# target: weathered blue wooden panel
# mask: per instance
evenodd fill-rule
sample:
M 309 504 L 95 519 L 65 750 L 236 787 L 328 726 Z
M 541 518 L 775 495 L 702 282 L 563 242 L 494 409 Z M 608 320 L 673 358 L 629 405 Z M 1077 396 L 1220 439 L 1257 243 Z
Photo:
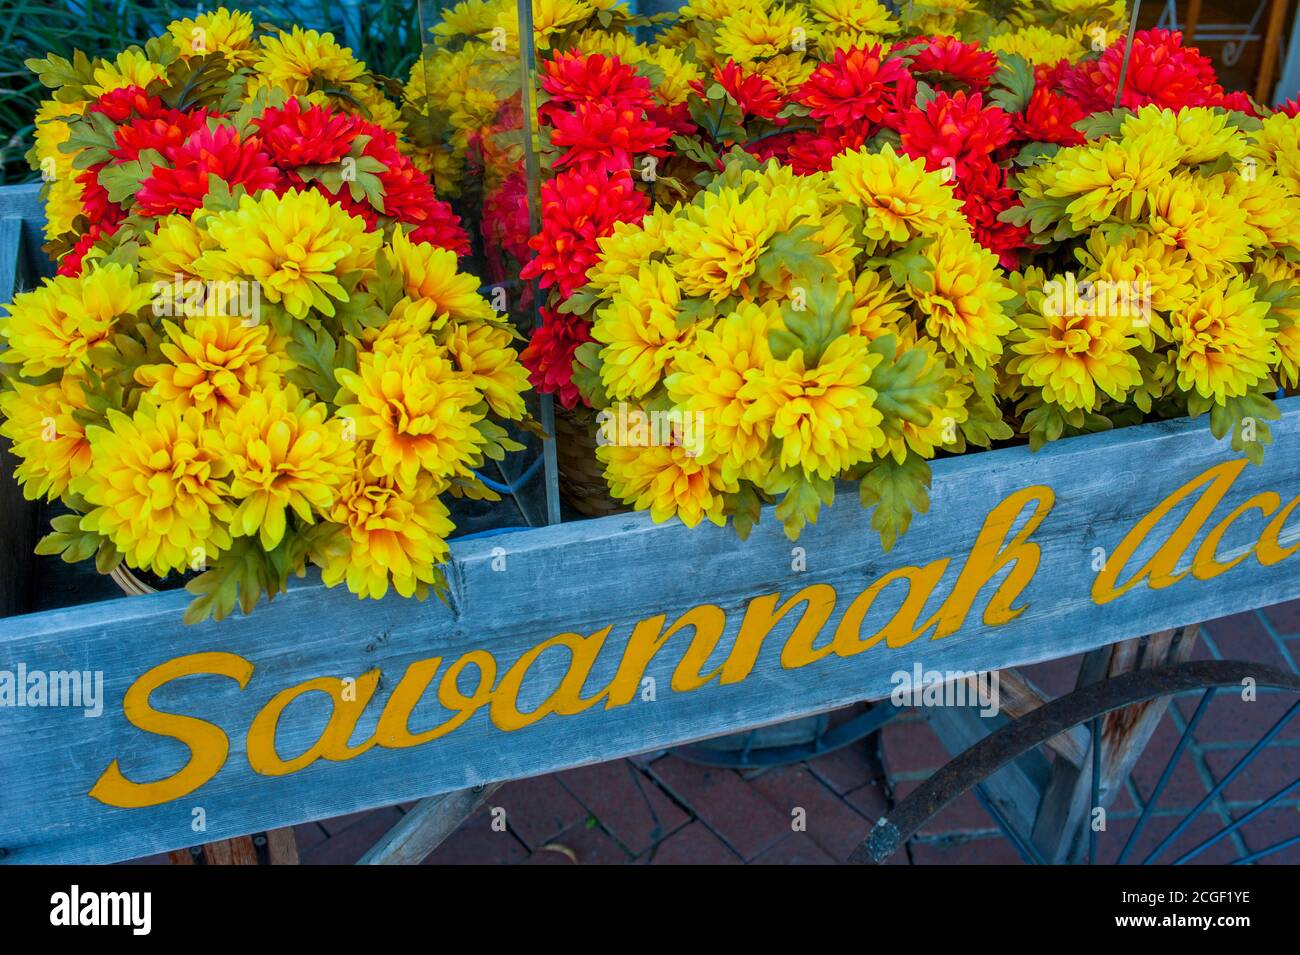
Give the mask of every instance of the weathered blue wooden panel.
M 645 515 L 618 516 L 454 544 L 451 606 L 391 599 L 369 604 L 309 582 L 247 618 L 185 629 L 179 617 L 188 595 L 167 593 L 0 621 L 0 695 L 4 670 L 102 672 L 103 714 L 91 717 L 72 707 L 0 707 L 0 842 L 8 862 L 109 861 L 617 757 L 887 696 L 899 670 L 983 670 L 1059 657 L 1139 634 L 1299 597 L 1300 540 L 1300 399 L 1288 399 L 1263 467 L 1246 466 L 1200 422 L 1169 422 L 1062 442 L 1034 455 L 1021 447 L 937 462 L 933 506 L 887 555 L 853 496 L 848 494 L 793 546 L 770 514 L 744 545 L 728 530 L 652 524 Z M 134 698 L 124 716 L 126 692 L 154 667 L 195 653 L 207 671 L 162 682 L 149 699 L 154 710 L 197 718 L 164 727 Z M 1189 515 L 1186 552 L 1115 598 L 1099 603 L 1098 566 L 1124 581 L 1134 576 Z M 804 588 L 828 621 L 793 635 L 802 603 L 764 635 L 763 597 L 778 604 Z M 1178 489 L 1217 468 L 1148 532 L 1127 561 L 1119 554 L 1133 527 Z M 893 572 L 859 627 L 840 626 L 854 599 Z M 451 729 L 421 742 L 411 736 L 445 724 L 468 697 L 484 703 Z M 686 612 L 700 630 L 685 625 L 652 654 L 663 614 L 669 626 Z M 273 720 L 266 705 L 306 681 L 314 681 Z M 345 718 L 318 744 L 334 706 Z M 123 809 L 105 803 L 160 800 L 160 804 Z M 715 647 L 700 639 L 712 624 L 721 628 Z M 116 789 L 105 781 L 110 765 L 125 779 Z M 352 691 L 320 678 L 357 678 Z M 566 647 L 540 644 L 567 632 Z M 590 666 L 585 679 L 569 648 Z M 867 641 L 888 625 L 893 636 Z

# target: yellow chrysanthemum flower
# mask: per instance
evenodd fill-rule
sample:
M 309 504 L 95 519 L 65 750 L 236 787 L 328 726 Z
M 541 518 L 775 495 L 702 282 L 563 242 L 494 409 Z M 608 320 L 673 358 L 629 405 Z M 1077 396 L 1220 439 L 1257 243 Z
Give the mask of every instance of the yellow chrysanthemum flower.
M 165 576 L 170 571 L 200 567 L 213 560 L 231 544 L 228 523 L 234 510 L 226 499 L 229 489 L 224 479 L 230 471 L 219 432 L 207 426 L 200 412 L 168 405 L 154 406 L 143 403 L 131 418 L 112 408 L 107 413 L 108 427 L 92 426 L 85 429 L 92 451 L 92 468 L 72 481 L 72 488 L 94 506 L 81 520 L 81 528 L 109 538 L 131 566 Z
M 154 80 L 166 76 L 166 67 L 152 61 L 139 48 L 133 47 L 120 53 L 112 60 L 97 60 L 93 72 L 93 82 L 85 87 L 87 93 L 96 98 L 118 89 L 134 86 L 145 88 Z
M 802 7 L 797 5 L 788 6 L 778 3 L 764 8 L 745 6 L 723 18 L 714 37 L 714 42 L 719 53 L 743 64 L 771 57 L 797 49 L 796 43 L 807 44 L 816 34 Z
M 604 466 L 604 473 L 612 495 L 639 510 L 648 510 L 654 522 L 663 522 L 676 515 L 689 528 L 706 519 L 721 527 L 725 522 L 725 495 L 738 491 L 736 482 L 727 478 L 720 460 L 707 455 L 693 456 L 681 445 L 658 445 L 630 447 L 610 444 L 597 447 L 596 454 Z
M 179 19 L 168 24 L 167 31 L 183 58 L 218 52 L 223 54 L 227 62 L 233 67 L 251 65 L 258 57 L 253 40 L 254 25 L 252 15 L 242 11 L 232 11 L 221 7 L 214 11 L 199 14 L 195 17 Z
M 183 409 L 195 408 L 211 422 L 220 412 L 241 407 L 250 395 L 261 388 L 274 384 L 283 370 L 281 358 L 269 349 L 270 327 L 265 325 L 249 325 L 239 318 L 226 316 L 201 316 L 188 319 L 182 328 L 169 321 L 162 322 L 168 339 L 159 347 L 169 363 L 139 366 L 135 372 L 136 381 L 150 388 L 150 393 L 161 403 L 173 404 Z
M 456 322 L 491 321 L 497 317 L 490 304 L 479 292 L 479 281 L 472 275 L 458 271 L 458 258 L 454 252 L 428 243 L 412 242 L 403 230 L 398 229 L 394 233 L 390 248 L 401 274 L 406 294 L 412 298 L 426 299 L 434 303 L 437 314 Z
M 1269 303 L 1256 300 L 1253 287 L 1241 276 L 1233 276 L 1226 281 L 1204 289 L 1187 308 L 1171 314 L 1171 334 L 1177 348 L 1176 363 L 1178 387 L 1187 392 L 1193 392 L 1222 404 L 1229 397 L 1238 397 L 1265 378 L 1276 355 L 1274 341 L 1277 325 L 1269 316 Z
M 1196 273 L 1184 249 L 1167 244 L 1148 231 L 1139 231 L 1115 243 L 1099 232 L 1090 235 L 1084 248 L 1075 252 L 1079 262 L 1092 272 L 1091 278 L 1118 286 L 1127 285 L 1149 293 L 1152 308 L 1157 312 L 1167 312 L 1183 307 L 1197 292 Z M 1164 328 L 1157 315 L 1152 317 L 1152 323 L 1158 332 Z M 1139 333 L 1146 347 L 1152 347 L 1151 341 Z
M 1280 112 L 1264 118 L 1259 129 L 1249 134 L 1253 142 L 1249 154 L 1266 168 L 1272 169 L 1285 179 L 1293 192 L 1300 194 L 1300 116 L 1294 117 Z
M 838 31 L 850 31 L 882 35 L 894 35 L 902 28 L 886 8 L 876 0 L 809 0 L 808 6 L 815 20 L 826 28 Z
M 736 189 L 728 187 L 715 192 L 703 194 L 702 202 L 682 208 L 666 237 L 671 263 L 684 293 L 691 296 L 706 296 L 717 302 L 741 290 L 756 268 L 757 261 L 776 229 L 761 195 L 744 199 Z
M 1032 25 L 1016 30 L 991 36 L 984 44 L 985 48 L 995 52 L 1019 55 L 1032 65 L 1054 66 L 1063 59 L 1073 64 L 1079 61 L 1088 50 L 1076 37 L 1062 34 L 1038 25 Z
M 428 587 L 441 579 L 437 566 L 450 557 L 446 538 L 454 529 L 447 509 L 438 497 L 439 484 L 429 474 L 419 474 L 413 483 L 404 487 L 372 461 L 358 460 L 356 469 L 329 514 L 329 520 L 343 527 L 336 545 L 315 558 L 321 567 L 323 583 L 331 587 L 345 581 L 349 591 L 362 598 L 381 599 L 391 587 L 404 597 L 426 597 Z
M 802 350 L 797 350 L 787 359 L 769 361 L 763 369 L 754 373 L 738 393 L 741 398 L 751 402 L 743 418 L 749 426 L 765 426 L 778 444 L 778 464 L 785 469 L 801 469 L 806 474 L 828 480 L 867 458 L 886 441 L 880 426 L 883 417 L 875 405 L 877 394 L 869 385 L 871 371 L 882 358 L 870 352 L 868 339 L 845 335 L 832 340 L 815 367 L 808 367 Z
M 435 35 L 448 38 L 460 36 L 471 37 L 490 31 L 501 11 L 503 5 L 497 0 L 464 0 L 441 11 L 439 21 L 430 31 Z
M 260 38 L 261 49 L 257 56 L 249 86 L 250 97 L 263 88 L 281 89 L 291 95 L 304 95 L 319 87 L 341 88 L 361 78 L 365 71 L 364 65 L 355 59 L 351 49 L 340 46 L 332 34 L 303 29 L 295 25 L 290 32 L 280 31 L 277 35 Z
M 1228 201 L 1244 210 L 1251 245 L 1258 247 L 1300 247 L 1300 199 L 1287 184 L 1287 180 L 1270 170 L 1255 170 L 1252 175 L 1232 177 L 1227 193 Z
M 336 301 L 348 302 L 350 295 L 339 279 L 357 271 L 371 271 L 382 234 L 369 232 L 363 219 L 351 216 L 316 190 L 290 190 L 280 196 L 269 190 L 254 196 L 242 196 L 238 208 L 210 216 L 205 227 L 218 247 L 205 251 L 196 263 L 197 272 L 205 278 L 226 280 L 248 278 L 259 281 L 262 295 L 270 302 L 280 303 L 295 318 L 305 318 L 312 308 L 334 316 Z
M 207 213 L 200 210 L 191 217 L 178 214 L 173 214 L 159 220 L 154 233 L 147 238 L 140 251 L 140 263 L 144 271 L 151 273 L 155 281 L 174 282 L 179 275 L 181 281 L 191 278 L 197 278 L 196 263 L 203 252 L 216 247 L 216 243 L 209 234 L 198 226 L 195 219 Z
M 893 285 L 888 276 L 869 269 L 862 271 L 854 283 L 850 333 L 874 340 L 884 335 L 899 331 L 907 319 L 907 299 L 903 292 Z
M 762 76 L 769 80 L 783 96 L 789 95 L 809 78 L 817 65 L 816 61 L 802 53 L 783 53 L 749 65 L 754 73 Z
M 1121 137 L 1170 137 L 1180 148 L 1179 163 L 1192 166 L 1217 160 L 1226 155 L 1240 161 L 1246 154 L 1250 145 L 1239 128 L 1232 124 L 1229 114 L 1206 108 L 1180 108 L 1177 112 L 1148 104 L 1121 124 Z
M 1117 215 L 1136 221 L 1140 216 L 1149 191 L 1166 182 L 1183 152 L 1181 145 L 1172 137 L 1147 134 L 1063 149 L 1047 165 L 1047 196 L 1073 199 L 1067 207 L 1073 229 L 1081 230 Z
M 624 276 L 635 276 L 651 256 L 664 248 L 664 237 L 675 221 L 674 213 L 659 207 L 650 213 L 639 223 L 617 222 L 611 235 L 596 239 L 600 252 L 597 262 L 587 272 L 589 282 L 601 297 L 609 297 L 615 294 Z
M 1109 300 L 1103 296 L 1099 301 L 1054 301 L 1052 296 L 1037 292 L 1030 295 L 1027 309 L 1018 317 L 1018 328 L 1010 335 L 1014 356 L 1007 365 L 1008 372 L 1021 376 L 1027 385 L 1041 390 L 1043 398 L 1068 410 L 1092 411 L 1100 406 L 1103 395 L 1121 402 L 1143 379 L 1135 353 L 1140 341 L 1131 335 L 1133 316 L 1110 314 Z
M 394 475 L 403 489 L 416 488 L 422 471 L 442 481 L 457 475 L 469 476 L 469 469 L 477 462 L 485 439 L 475 425 L 486 416 L 482 398 L 467 378 L 456 371 L 431 340 L 414 342 L 393 353 L 366 353 L 358 356 L 358 370 L 336 369 L 335 376 L 344 389 L 336 398 L 340 416 L 355 420 L 355 437 L 373 442 L 375 473 Z
M 660 261 L 642 265 L 636 277 L 626 276 L 621 280 L 618 293 L 609 306 L 599 309 L 592 330 L 592 339 L 603 344 L 601 378 L 610 396 L 616 398 L 639 397 L 647 394 L 657 386 L 677 352 L 691 342 L 695 331 L 694 326 L 678 327 L 677 317 L 680 298 L 679 286 L 670 269 Z
M 85 472 L 91 465 L 91 451 L 82 426 L 73 413 L 86 405 L 80 380 L 65 376 L 49 384 L 33 385 L 14 380 L 11 391 L 0 392 L 0 434 L 11 440 L 13 453 L 21 460 L 13 473 L 21 485 L 26 499 L 33 500 L 43 496 L 52 501 L 63 496 L 72 478 Z
M 77 278 L 58 276 L 46 280 L 34 291 L 17 295 L 8 307 L 8 315 L 0 318 L 0 336 L 7 340 L 10 349 L 0 356 L 0 361 L 19 364 L 24 375 L 34 378 L 56 369 L 76 369 L 87 363 L 90 349 L 110 336 L 119 320 L 132 317 L 151 300 L 150 285 L 137 283 L 132 268 L 108 263 Z
M 753 400 L 740 396 L 744 385 L 753 375 L 761 374 L 772 358 L 767 339 L 768 331 L 781 322 L 777 308 L 772 302 L 762 306 L 744 301 L 732 314 L 718 320 L 711 328 L 698 332 L 691 347 L 677 352 L 672 370 L 665 380 L 668 396 L 677 408 L 703 415 L 709 447 L 724 459 L 730 475 L 759 478 L 771 462 L 764 461 L 771 423 L 764 419 L 749 421 L 744 418 Z
M 527 369 L 519 362 L 517 352 L 511 345 L 514 336 L 509 328 L 498 324 L 475 322 L 448 326 L 439 337 L 440 342 L 447 350 L 459 370 L 468 377 L 474 388 L 483 395 L 492 411 L 503 418 L 521 419 L 525 412 L 523 394 L 529 386 Z
M 1002 353 L 1002 338 L 1015 326 L 1001 304 L 1014 296 L 999 270 L 996 256 L 976 243 L 966 231 L 953 229 L 940 234 L 923 252 L 933 265 L 929 289 L 909 285 L 908 290 L 924 314 L 926 331 L 961 363 L 969 362 L 981 369 L 993 364 Z
M 1181 173 L 1155 186 L 1150 193 L 1147 224 L 1152 233 L 1168 246 L 1184 249 L 1202 276 L 1229 265 L 1249 261 L 1251 254 L 1251 231 L 1247 226 L 1247 210 L 1229 199 L 1226 178 L 1219 176 L 1208 177 Z
M 862 209 L 864 214 L 863 233 L 870 240 L 903 244 L 919 236 L 936 235 L 959 220 L 961 205 L 952 190 L 945 183 L 945 174 L 939 171 L 927 172 L 924 160 L 896 154 L 887 143 L 879 153 L 871 153 L 865 148 L 840 154 L 833 159 L 830 180 L 845 199 Z
M 81 115 L 85 107 L 85 103 L 64 103 L 54 99 L 44 100 L 35 116 L 34 149 L 33 156 L 47 188 L 44 200 L 45 223 L 44 234 L 46 239 L 53 239 L 71 231 L 76 217 L 85 213 L 82 198 L 82 186 L 75 180 L 80 171 L 72 166 L 78 151 L 66 152 L 61 148 L 71 137 L 71 127 L 64 119 Z
M 217 424 L 224 438 L 226 458 L 230 466 L 229 491 L 239 504 L 231 518 L 232 537 L 258 535 L 262 547 L 269 552 L 279 545 L 287 528 L 287 512 L 290 508 L 305 524 L 314 524 L 317 514 L 327 514 L 354 472 L 355 441 L 345 440 L 341 419 L 330 419 L 326 406 L 301 397 L 293 385 L 256 392 L 236 411 L 227 411 Z

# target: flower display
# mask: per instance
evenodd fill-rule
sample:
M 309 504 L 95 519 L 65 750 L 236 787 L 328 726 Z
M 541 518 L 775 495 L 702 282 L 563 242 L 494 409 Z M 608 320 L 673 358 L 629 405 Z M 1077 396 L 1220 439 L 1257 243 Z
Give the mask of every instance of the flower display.
M 61 502 L 62 509 L 37 551 L 75 561 L 93 557 L 102 573 L 122 565 L 157 578 L 183 574 L 194 597 L 187 621 L 247 611 L 317 565 L 327 586 L 344 585 L 360 597 L 441 595 L 452 524 L 447 497 L 496 498 L 477 470 L 520 446 L 506 425 L 525 420 L 526 373 L 505 315 L 479 294 L 480 281 L 460 267 L 468 236 L 413 159 L 395 111 L 377 107 L 365 68 L 329 36 L 301 30 L 256 37 L 247 15 L 221 11 L 172 24 L 165 35 L 114 60 L 36 64 L 58 96 L 37 142 L 37 165 L 52 140 L 80 173 L 51 179 L 47 204 L 55 250 L 63 249 L 57 275 L 16 296 L 0 317 L 0 360 L 5 366 L 0 428 L 20 460 L 16 475 L 27 497 Z

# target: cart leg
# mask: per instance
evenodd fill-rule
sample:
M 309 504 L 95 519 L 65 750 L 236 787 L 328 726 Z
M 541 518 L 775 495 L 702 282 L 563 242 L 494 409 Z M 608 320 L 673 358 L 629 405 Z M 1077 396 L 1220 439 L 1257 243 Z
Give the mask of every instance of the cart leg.
M 358 865 L 418 865 L 469 817 L 483 805 L 501 785 L 493 784 L 430 797 L 422 800 L 409 812 L 359 860 Z
M 1060 863 L 1080 859 L 1087 840 L 1078 837 L 1092 821 L 1092 747 L 1096 742 L 1090 739 L 1087 757 L 1078 763 L 1059 758 L 1054 761 L 1051 775 L 1038 808 L 1031 839 L 1047 863 Z M 1171 698 L 1162 697 L 1110 713 L 1101 719 L 1101 763 L 1099 800 L 1103 808 L 1113 800 L 1162 719 Z M 1189 660 L 1195 645 L 1199 624 L 1116 644 L 1088 654 L 1081 668 L 1079 686 L 1133 671 Z
M 243 836 L 206 844 L 195 849 L 182 849 L 167 853 L 172 865 L 197 865 L 200 857 L 206 865 L 295 865 L 299 862 L 293 828 L 286 827 L 255 836 Z M 265 850 L 265 863 L 258 847 L 263 846 Z

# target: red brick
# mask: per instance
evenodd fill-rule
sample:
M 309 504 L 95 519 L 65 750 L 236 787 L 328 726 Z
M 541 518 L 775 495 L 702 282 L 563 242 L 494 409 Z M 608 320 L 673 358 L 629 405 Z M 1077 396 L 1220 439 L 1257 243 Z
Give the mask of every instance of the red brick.
M 1080 665 L 1082 657 L 1078 654 L 1073 656 L 1050 660 L 1018 668 L 1022 675 L 1051 699 L 1061 696 L 1075 689 L 1077 684 Z
M 328 819 L 318 820 L 317 824 L 321 826 L 327 835 L 331 836 L 340 832 L 363 820 L 376 810 L 366 810 Z
M 661 843 L 638 858 L 637 863 L 660 865 L 739 864 L 742 860 L 704 824 L 697 820 L 678 830 Z
M 696 766 L 671 755 L 653 764 L 652 772 L 680 802 L 687 806 L 744 858 L 751 859 L 789 833 L 789 818 L 778 811 L 733 771 Z
M 1146 747 L 1134 766 L 1131 777 L 1140 797 L 1144 802 L 1149 799 L 1182 734 L 1168 717 L 1161 720 Z M 1156 805 L 1157 809 L 1189 808 L 1197 804 L 1208 790 L 1197 769 L 1195 762 L 1196 749 L 1190 744 L 1180 756 L 1173 772 L 1161 793 Z M 1207 712 L 1205 720 L 1211 716 Z
M 754 781 L 753 785 L 793 824 L 795 809 L 804 809 L 803 820 L 808 834 L 837 861 L 844 862 L 866 836 L 872 824 L 805 769 L 800 767 L 788 767 L 780 771 L 767 774 Z
M 329 836 L 320 824 L 314 822 L 300 825 L 294 827 L 295 841 L 300 855 L 323 841 Z
M 1266 608 L 1262 611 L 1268 618 L 1278 633 L 1284 636 L 1300 636 L 1300 599 Z
M 560 781 L 613 836 L 636 856 L 688 822 L 690 817 L 658 787 L 658 783 L 625 759 L 571 770 L 558 776 Z
M 1255 805 L 1272 796 L 1300 778 L 1300 746 L 1271 746 L 1251 760 L 1222 793 L 1223 798 L 1230 803 L 1244 803 L 1247 811 Z M 1209 750 L 1205 754 L 1205 759 L 1216 782 L 1224 779 L 1246 754 L 1248 749 Z M 1285 800 L 1293 805 L 1300 800 L 1300 787 L 1296 787 Z
M 539 865 L 553 864 L 570 865 L 575 863 L 560 847 L 565 848 L 572 852 L 577 864 L 588 865 L 602 865 L 625 864 L 631 860 L 631 855 L 626 851 L 606 832 L 599 826 L 584 822 L 576 825 L 533 852 L 526 860 L 526 864 Z
M 873 773 L 866 746 L 873 745 L 874 741 L 870 738 L 865 742 L 859 742 L 808 761 L 807 766 L 821 779 L 839 794 L 843 795 L 872 781 Z
M 799 865 L 834 865 L 836 861 L 832 856 L 828 855 L 808 833 L 793 833 L 780 841 L 753 860 L 752 864 Z
M 352 824 L 332 832 L 329 838 L 305 851 L 300 851 L 300 859 L 303 864 L 352 865 L 401 819 L 401 813 L 394 806 L 363 814 L 353 814 L 351 818 L 355 820 Z
M 1223 829 L 1225 825 L 1213 811 L 1200 815 L 1178 838 L 1153 861 L 1158 864 L 1167 864 Z M 1161 840 L 1182 820 L 1183 814 L 1151 817 L 1126 861 L 1134 864 L 1142 862 Z M 1103 864 L 1113 864 L 1136 823 L 1136 818 L 1112 821 L 1106 832 L 1098 835 L 1098 861 Z M 1234 861 L 1240 855 L 1228 836 L 1191 861 L 1200 864 L 1225 864 Z
M 920 831 L 921 835 L 932 836 L 966 835 L 974 833 L 986 833 L 997 830 L 997 824 L 979 803 L 973 793 L 967 792 L 960 797 L 925 824 Z M 897 783 L 895 789 L 895 803 L 899 802 L 921 784 L 919 780 L 905 780 Z
M 504 808 L 506 824 L 531 850 L 536 848 L 577 823 L 585 821 L 588 815 L 587 811 L 559 782 L 556 776 L 548 775 L 508 783 L 490 799 L 490 806 Z
M 888 803 L 882 785 L 873 782 L 850 792 L 845 798 L 849 803 L 873 825 L 888 809 Z
M 491 828 L 492 817 L 488 807 L 484 807 L 447 839 L 423 862 L 427 865 L 456 865 L 511 864 L 524 861 L 529 852 L 516 835 L 507 829 L 498 831 Z
M 1264 663 L 1290 670 L 1290 661 L 1284 657 L 1278 645 L 1264 627 L 1258 615 L 1252 611 L 1213 620 L 1202 625 L 1202 630 L 1210 635 L 1223 658 L 1230 660 L 1243 660 Z
M 1294 808 L 1272 808 L 1260 814 L 1242 826 L 1239 830 L 1250 852 L 1260 851 L 1285 842 L 1300 835 L 1300 811 Z M 1286 865 L 1300 865 L 1300 843 L 1258 859 L 1257 864 Z
M 885 769 L 891 779 L 925 777 L 950 760 L 951 756 L 924 720 L 905 723 L 887 725 L 881 732 L 881 747 Z
M 1241 688 L 1225 687 L 1217 692 L 1196 730 L 1196 740 L 1203 742 L 1228 743 L 1255 743 L 1285 714 L 1295 702 L 1295 694 L 1274 692 L 1258 689 L 1254 700 L 1243 700 Z M 1190 694 L 1177 700 L 1185 719 L 1189 720 L 1200 700 L 1199 694 Z M 1300 740 L 1300 717 L 1294 718 L 1278 735 L 1278 740 Z
M 979 838 L 971 840 L 913 841 L 910 847 L 912 862 L 917 865 L 938 864 L 1015 864 L 1023 862 L 1016 850 L 1005 837 L 999 835 L 995 837 Z

